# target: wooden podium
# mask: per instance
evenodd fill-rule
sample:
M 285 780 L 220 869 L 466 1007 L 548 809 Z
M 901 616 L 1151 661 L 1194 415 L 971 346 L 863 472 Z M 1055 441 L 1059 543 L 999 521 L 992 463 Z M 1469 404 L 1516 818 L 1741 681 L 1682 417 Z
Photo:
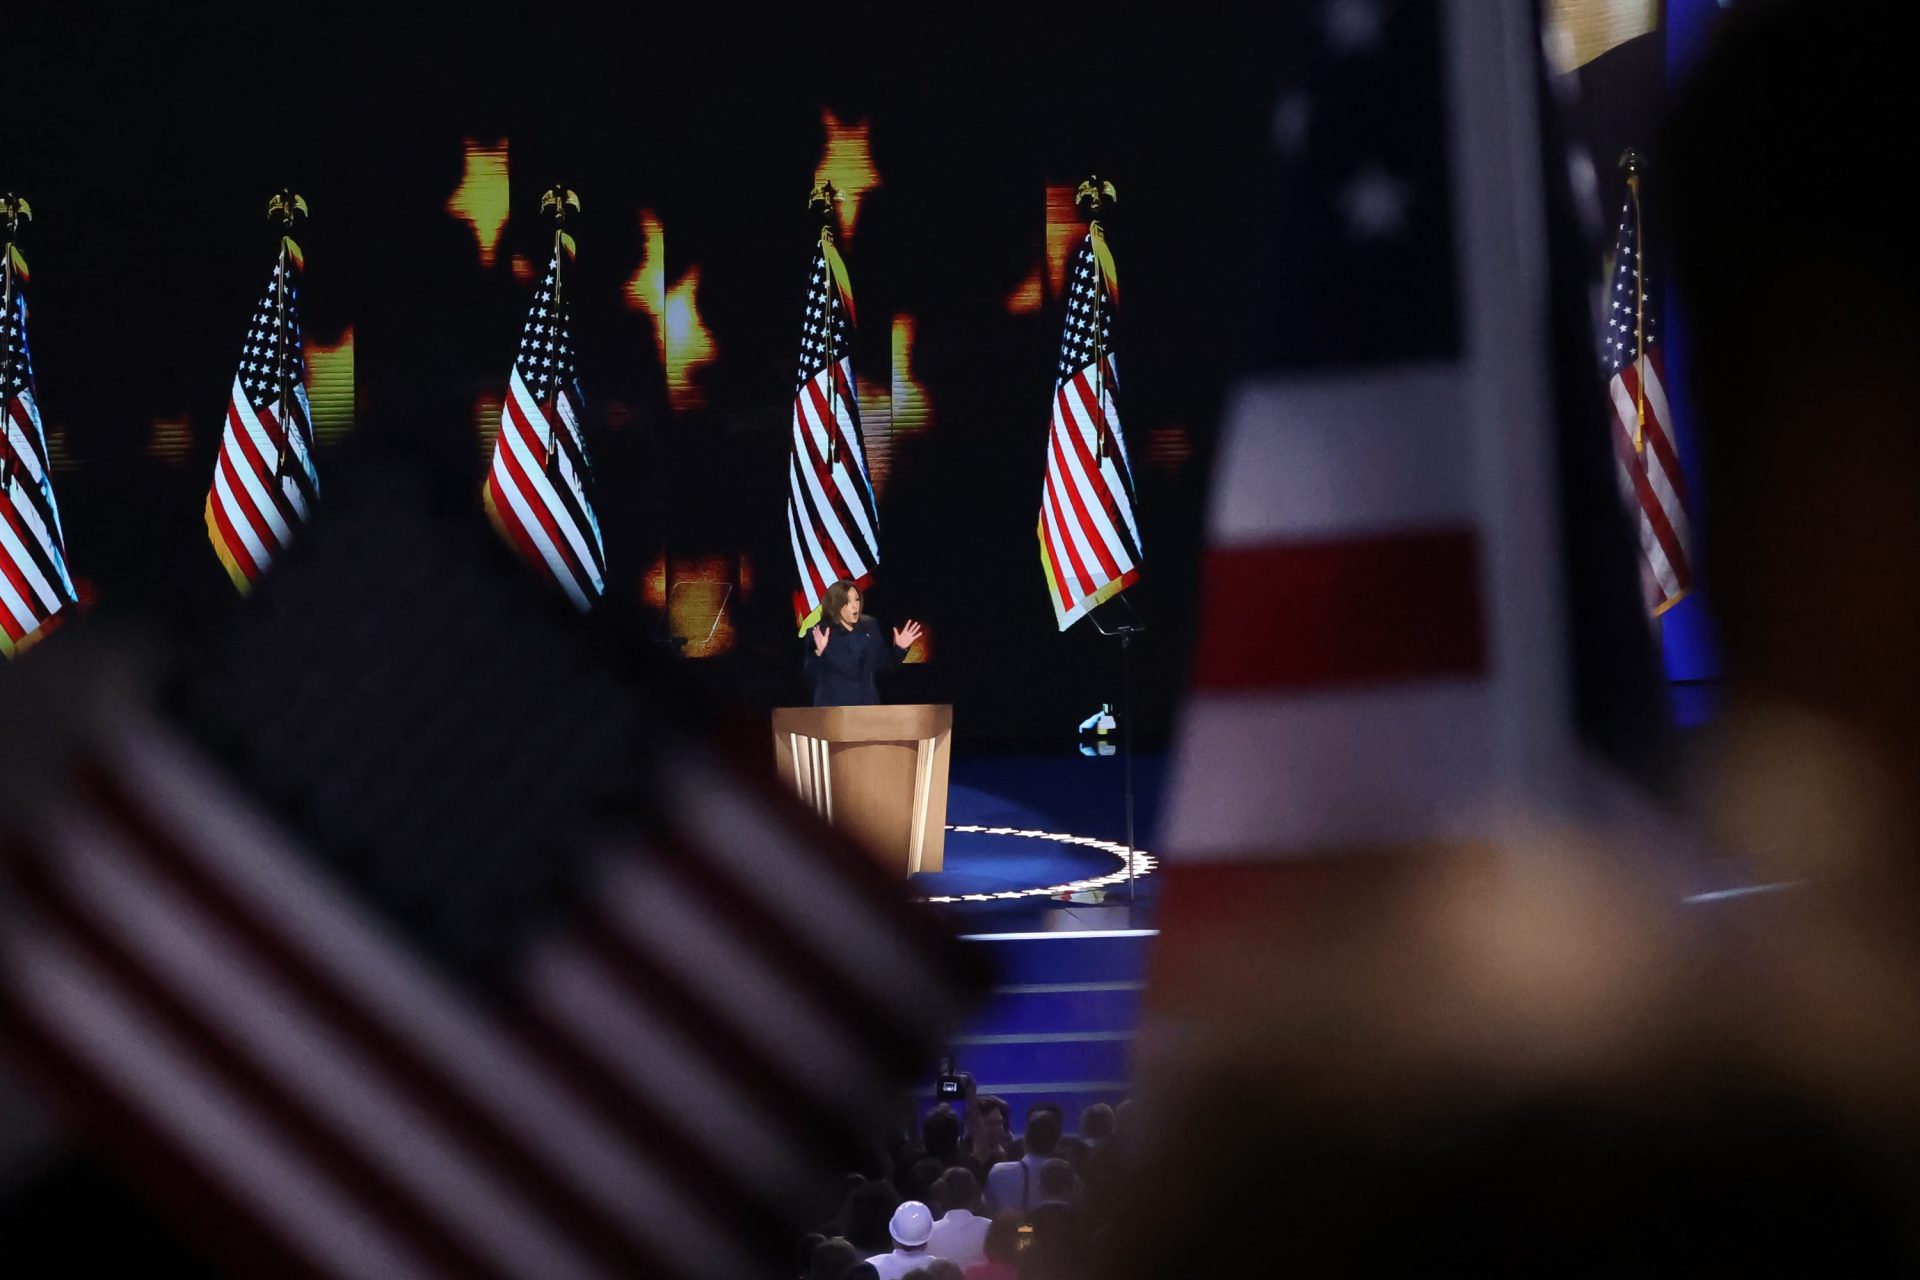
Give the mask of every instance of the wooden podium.
M 943 869 L 952 715 L 951 705 L 920 705 L 777 708 L 772 713 L 773 744 L 780 776 L 816 813 L 863 845 L 888 868 L 902 875 Z

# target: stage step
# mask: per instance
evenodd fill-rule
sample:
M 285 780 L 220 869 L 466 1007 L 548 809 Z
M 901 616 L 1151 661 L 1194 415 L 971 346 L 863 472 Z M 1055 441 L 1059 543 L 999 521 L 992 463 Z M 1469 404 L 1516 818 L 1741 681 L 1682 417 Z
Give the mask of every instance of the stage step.
M 1027 1107 L 1046 1100 L 1063 1106 L 1069 1131 L 1077 1127 L 1080 1111 L 1096 1102 L 1117 1103 L 1129 1095 L 1131 1046 L 1138 1023 L 1154 930 L 1107 930 L 1103 931 L 972 935 L 964 941 L 985 951 L 998 983 L 984 1006 L 949 1046 L 956 1069 L 972 1073 L 982 1093 L 998 1096 L 1010 1105 L 1016 1130 L 1023 1128 Z M 930 1075 L 919 1092 L 923 1109 L 932 1105 L 933 1083 Z
M 1107 981 L 1143 981 L 1146 977 L 1149 946 L 1158 932 L 1154 930 L 1103 930 L 1095 931 L 1048 933 L 974 934 L 964 940 L 984 949 L 1000 984 L 1048 984 Z
M 1143 982 L 1136 980 L 1043 984 L 1014 984 L 996 989 L 988 1006 L 964 1030 L 970 1036 L 1012 1033 L 1101 1031 L 1132 1027 L 1137 1021 Z

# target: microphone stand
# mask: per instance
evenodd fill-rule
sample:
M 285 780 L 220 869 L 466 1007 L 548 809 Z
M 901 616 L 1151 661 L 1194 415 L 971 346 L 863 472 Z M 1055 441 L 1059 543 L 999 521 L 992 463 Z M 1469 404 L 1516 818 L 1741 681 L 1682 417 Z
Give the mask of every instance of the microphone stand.
M 1147 627 L 1124 596 L 1116 597 L 1126 610 L 1129 620 L 1109 625 L 1096 610 L 1088 614 L 1100 634 L 1119 639 L 1121 659 L 1121 683 L 1117 717 L 1120 723 L 1124 800 L 1124 810 L 1129 914 L 1136 901 L 1135 871 L 1135 795 L 1131 707 L 1130 652 L 1133 636 L 1147 631 Z

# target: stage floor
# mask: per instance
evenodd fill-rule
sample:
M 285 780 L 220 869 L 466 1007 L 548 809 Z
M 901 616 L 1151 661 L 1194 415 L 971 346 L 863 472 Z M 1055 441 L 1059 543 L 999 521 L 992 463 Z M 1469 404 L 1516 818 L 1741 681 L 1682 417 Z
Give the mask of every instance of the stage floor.
M 1159 880 L 1151 869 L 1167 763 L 1163 754 L 1135 756 L 1135 837 L 1137 854 L 1133 913 L 1126 881 L 1124 787 L 1120 759 L 1064 752 L 1054 755 L 956 757 L 952 768 L 944 871 L 911 876 L 910 891 L 933 909 L 955 915 L 967 933 L 1147 927 Z

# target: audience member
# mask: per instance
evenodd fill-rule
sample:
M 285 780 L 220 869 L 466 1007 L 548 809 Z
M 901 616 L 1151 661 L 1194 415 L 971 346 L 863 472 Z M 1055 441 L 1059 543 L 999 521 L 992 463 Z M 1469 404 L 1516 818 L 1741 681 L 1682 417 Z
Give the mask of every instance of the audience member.
M 810 1274 L 811 1262 L 815 1249 L 829 1237 L 819 1231 L 806 1233 L 801 1239 L 797 1257 L 797 1270 L 804 1275 Z
M 1071 1280 L 1082 1275 L 1086 1265 L 1084 1234 L 1073 1206 L 1063 1202 L 1051 1201 L 1037 1205 L 1027 1216 L 1030 1232 L 1028 1245 L 1022 1252 L 1017 1266 L 1021 1280 Z
M 962 1130 L 961 1117 L 947 1104 L 942 1103 L 931 1109 L 922 1125 L 922 1147 L 927 1157 L 938 1160 L 943 1169 L 962 1163 L 963 1159 L 959 1149 Z
M 850 1193 L 841 1214 L 839 1225 L 840 1235 L 852 1243 L 862 1256 L 883 1252 L 890 1247 L 888 1223 L 899 1201 L 890 1184 L 878 1180 L 864 1182 Z
M 942 1206 L 934 1203 L 934 1188 L 945 1171 L 945 1166 L 934 1156 L 925 1156 L 913 1162 L 906 1172 L 900 1188 L 903 1198 L 929 1204 L 937 1212 Z
M 1083 1110 L 1080 1118 L 1079 1135 L 1090 1149 L 1096 1149 L 1113 1137 L 1115 1125 L 1115 1113 L 1113 1108 L 1105 1103 L 1094 1103 Z
M 841 1280 L 862 1258 L 852 1243 L 842 1238 L 832 1238 L 821 1241 L 813 1247 L 809 1263 L 808 1280 Z
M 1005 1209 L 1024 1210 L 1037 1201 L 1034 1197 L 1036 1180 L 1041 1166 L 1054 1156 L 1061 1134 L 1061 1116 L 1058 1109 L 1044 1104 L 1030 1109 L 1026 1131 L 1023 1137 L 1024 1153 L 1019 1159 L 998 1163 L 989 1170 L 985 1198 L 988 1209 L 995 1212 Z
M 989 1169 L 993 1164 L 1012 1158 L 1011 1110 L 1005 1100 L 993 1095 L 970 1095 L 967 1141 L 969 1154 L 974 1161 L 976 1174 Z
M 1076 1176 L 1083 1176 L 1090 1149 L 1084 1139 L 1076 1135 L 1068 1134 L 1061 1137 L 1056 1147 L 1056 1156 L 1064 1160 L 1069 1164 Z
M 964 1268 L 984 1258 L 984 1241 L 991 1224 L 989 1219 L 975 1214 L 981 1200 L 978 1182 L 970 1171 L 960 1166 L 947 1171 L 941 1181 L 939 1197 L 946 1210 L 934 1227 L 928 1246 L 929 1252 L 941 1258 L 949 1259 Z
M 983 1247 L 984 1259 L 965 1268 L 966 1280 L 1018 1280 L 1017 1263 L 1020 1251 L 1020 1215 L 1010 1212 L 994 1215 L 984 1238 Z
M 925 1268 L 928 1280 L 964 1280 L 964 1271 L 950 1259 L 935 1257 Z
M 934 1222 L 932 1213 L 924 1203 L 909 1200 L 903 1203 L 894 1212 L 888 1227 L 893 1247 L 890 1252 L 877 1253 L 866 1260 L 874 1269 L 878 1280 L 898 1280 L 926 1264 L 932 1257 L 927 1248 Z
M 1031 1273 L 1052 1279 L 1077 1274 L 1085 1258 L 1086 1232 L 1083 1217 L 1075 1205 L 1076 1182 L 1073 1169 L 1066 1160 L 1055 1157 L 1042 1164 L 1035 1188 L 1035 1202 L 1028 1215 L 1034 1243 L 1029 1247 L 1028 1253 L 1038 1251 L 1039 1257 L 1024 1261 L 1023 1276 Z
M 1074 1198 L 1075 1176 L 1073 1168 L 1067 1160 L 1056 1157 L 1046 1160 L 1041 1166 L 1036 1185 L 1038 1196 L 1037 1204 L 1071 1204 Z

